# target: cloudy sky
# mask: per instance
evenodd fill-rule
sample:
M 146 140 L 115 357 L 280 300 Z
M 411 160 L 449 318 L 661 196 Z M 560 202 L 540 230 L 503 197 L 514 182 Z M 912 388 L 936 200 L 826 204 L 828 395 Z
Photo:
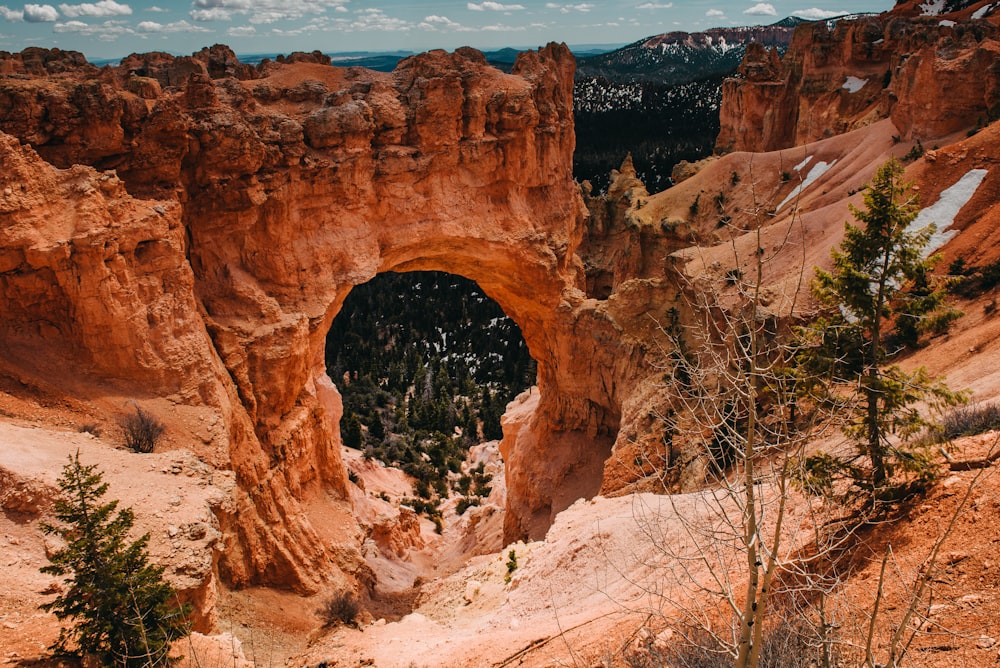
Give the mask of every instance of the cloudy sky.
M 91 58 L 116 58 L 133 52 L 159 50 L 183 55 L 215 43 L 227 43 L 238 53 L 286 53 L 293 50 L 352 51 L 451 49 L 465 44 L 486 49 L 505 46 L 534 47 L 554 40 L 572 44 L 625 44 L 647 36 L 675 30 L 695 31 L 718 26 L 768 24 L 790 15 L 818 19 L 847 12 L 884 11 L 892 6 L 893 0 L 865 3 L 858 0 L 692 0 L 592 0 L 588 2 L 549 2 L 544 0 L 478 1 L 438 0 L 190 0 L 97 0 L 83 3 L 33 3 L 0 5 L 0 50 L 17 51 L 31 45 L 79 50 Z

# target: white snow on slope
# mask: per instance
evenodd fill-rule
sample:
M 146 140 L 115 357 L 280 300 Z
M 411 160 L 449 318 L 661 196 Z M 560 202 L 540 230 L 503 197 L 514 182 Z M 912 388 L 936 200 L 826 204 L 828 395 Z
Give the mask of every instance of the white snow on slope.
M 812 160 L 812 156 L 808 156 L 804 159 L 794 167 L 794 171 L 800 171 Z
M 993 6 L 992 3 L 983 6 L 974 12 L 971 17 L 973 19 L 981 19 L 985 17 Z
M 841 88 L 848 90 L 849 93 L 854 94 L 861 90 L 868 81 L 868 79 L 862 79 L 852 76 L 848 76 Z
M 776 207 L 775 212 L 779 211 L 786 203 L 792 200 L 829 170 L 836 162 L 835 160 L 829 163 L 822 161 L 816 163 L 809 172 L 803 181 L 792 190 L 780 204 Z
M 929 16 L 936 16 L 941 14 L 944 9 L 945 4 L 945 0 L 930 0 L 929 2 L 919 5 L 922 15 Z
M 908 228 L 907 232 L 914 232 L 933 222 L 938 228 L 931 238 L 926 250 L 927 255 L 945 244 L 958 234 L 958 230 L 947 230 L 952 224 L 956 216 L 962 208 L 971 198 L 987 174 L 987 170 L 979 169 L 973 169 L 966 173 L 952 186 L 941 193 L 939 200 L 932 205 L 920 211 L 918 215 Z

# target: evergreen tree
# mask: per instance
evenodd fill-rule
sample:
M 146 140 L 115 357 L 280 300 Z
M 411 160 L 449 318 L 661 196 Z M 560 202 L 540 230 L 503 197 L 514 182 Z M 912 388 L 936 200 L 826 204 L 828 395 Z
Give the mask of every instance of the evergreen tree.
M 844 239 L 832 253 L 833 271 L 817 270 L 812 292 L 828 313 L 802 330 L 804 347 L 798 358 L 809 381 L 801 390 L 849 416 L 848 432 L 871 467 L 842 461 L 820 454 L 806 462 L 815 484 L 827 488 L 839 473 L 848 473 L 857 486 L 878 494 L 896 472 L 906 471 L 925 478 L 933 472 L 928 453 L 906 440 L 928 423 L 915 406 L 920 401 L 936 406 L 954 404 L 963 398 L 921 368 L 910 373 L 887 363 L 894 352 L 887 347 L 885 333 L 903 324 L 901 337 L 912 341 L 927 323 L 942 322 L 942 311 L 954 314 L 945 303 L 942 286 L 928 279 L 939 257 L 923 257 L 934 229 L 932 225 L 914 232 L 908 230 L 920 208 L 902 177 L 903 167 L 892 159 L 877 170 L 864 195 L 865 209 L 850 207 L 853 215 L 863 226 L 846 223 Z M 914 295 L 907 291 L 915 287 L 918 292 Z
M 360 449 L 362 444 L 363 437 L 362 432 L 361 423 L 357 415 L 352 413 L 346 420 L 344 426 L 342 434 L 342 441 L 344 446 L 354 449 Z
M 187 635 L 187 608 L 175 606 L 175 590 L 162 578 L 163 568 L 148 564 L 147 546 L 149 533 L 130 543 L 127 536 L 135 521 L 131 508 L 116 512 L 118 501 L 100 503 L 108 487 L 95 465 L 82 466 L 77 452 L 64 467 L 58 483 L 62 494 L 55 504 L 55 515 L 61 525 L 42 524 L 43 532 L 61 537 L 67 545 L 49 557 L 51 563 L 40 570 L 45 573 L 66 577 L 67 589 L 53 601 L 42 606 L 44 610 L 54 612 L 60 620 L 71 618 L 75 624 L 63 628 L 53 649 L 63 653 L 76 653 L 96 656 L 104 666 L 129 667 L 169 666 L 175 659 L 169 657 L 170 642 Z

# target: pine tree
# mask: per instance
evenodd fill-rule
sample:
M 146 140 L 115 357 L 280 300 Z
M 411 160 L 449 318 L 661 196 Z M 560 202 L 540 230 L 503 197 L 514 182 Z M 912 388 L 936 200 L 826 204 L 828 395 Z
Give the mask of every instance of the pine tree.
M 357 415 L 352 413 L 346 419 L 343 423 L 342 434 L 342 442 L 345 447 L 356 449 L 361 449 L 363 438 L 361 423 Z
M 839 461 L 822 453 L 807 461 L 817 484 L 827 488 L 838 473 L 847 473 L 859 487 L 878 493 L 897 472 L 906 471 L 921 477 L 930 476 L 933 468 L 927 452 L 906 440 L 929 423 L 915 407 L 921 401 L 933 406 L 951 405 L 963 399 L 921 368 L 909 373 L 888 362 L 895 352 L 887 346 L 886 334 L 896 328 L 898 338 L 914 342 L 921 331 L 952 321 L 957 314 L 947 306 L 942 285 L 929 277 L 938 257 L 925 258 L 925 250 L 934 231 L 933 225 L 914 232 L 908 229 L 920 208 L 907 183 L 902 180 L 903 167 L 892 159 L 877 170 L 864 195 L 865 209 L 851 208 L 852 215 L 864 226 L 845 223 L 845 238 L 833 253 L 833 271 L 817 270 L 812 292 L 828 313 L 802 330 L 804 347 L 799 359 L 811 382 L 802 385 L 802 390 L 850 417 L 847 432 L 871 466 Z
M 118 501 L 100 502 L 108 487 L 96 465 L 84 466 L 76 453 L 64 467 L 58 483 L 62 494 L 55 504 L 55 515 L 61 525 L 42 524 L 43 532 L 62 538 L 67 545 L 49 557 L 51 563 L 40 570 L 44 573 L 67 577 L 65 591 L 41 609 L 53 612 L 60 620 L 73 619 L 73 625 L 62 629 L 53 649 L 59 652 L 95 656 L 107 667 L 168 666 L 175 660 L 169 656 L 171 642 L 187 635 L 187 606 L 177 606 L 175 591 L 162 577 L 164 568 L 148 564 L 148 534 L 130 543 L 127 536 L 134 523 L 134 514 L 130 508 L 116 512 Z

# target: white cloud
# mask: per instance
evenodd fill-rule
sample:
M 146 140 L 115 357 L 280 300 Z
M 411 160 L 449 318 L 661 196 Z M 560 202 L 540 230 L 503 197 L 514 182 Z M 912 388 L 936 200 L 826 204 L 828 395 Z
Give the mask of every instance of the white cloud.
M 513 11 L 526 9 L 522 4 L 511 4 L 507 5 L 497 2 L 487 0 L 478 4 L 470 2 L 467 3 L 467 9 L 474 11 Z
M 226 21 L 230 20 L 232 16 L 231 12 L 227 9 L 215 7 L 215 8 L 191 10 L 189 14 L 193 20 L 199 22 Z
M 190 23 L 184 20 L 163 24 L 153 21 L 142 21 L 137 26 L 137 30 L 141 33 L 166 33 L 189 32 L 197 32 L 201 33 L 212 32 L 211 30 Z
M 777 12 L 775 8 L 771 3 L 761 2 L 743 11 L 744 14 L 760 16 L 776 16 Z
M 256 28 L 250 24 L 246 26 L 232 26 L 227 29 L 227 35 L 235 37 L 243 37 L 256 35 Z
M 194 0 L 190 14 L 191 18 L 199 22 L 225 20 L 229 20 L 235 15 L 249 15 L 250 23 L 263 24 L 275 23 L 279 21 L 300 19 L 304 16 L 322 14 L 328 9 L 338 12 L 346 11 L 344 6 L 350 0 Z
M 492 25 L 488 25 L 477 28 L 475 30 L 486 32 L 518 32 L 527 29 L 527 26 L 513 26 L 501 24 L 496 24 Z
M 70 18 L 74 18 L 83 16 L 94 17 L 123 16 L 132 14 L 132 9 L 129 5 L 119 3 L 114 0 L 100 0 L 95 3 L 85 3 L 77 5 L 59 4 L 59 10 L 63 15 Z
M 12 10 L 5 6 L 0 6 L 0 15 L 5 19 L 10 22 L 20 21 L 23 20 L 23 11 Z
M 423 21 L 417 25 L 421 29 L 434 31 L 444 29 L 458 30 L 462 28 L 460 24 L 444 16 L 432 15 L 425 17 Z
M 136 31 L 123 21 L 117 20 L 111 20 L 96 24 L 90 24 L 76 20 L 55 23 L 52 30 L 57 33 L 71 33 L 85 36 L 94 37 L 103 42 L 113 42 L 120 37 L 136 35 Z
M 725 18 L 725 12 L 714 8 L 708 10 L 705 15 L 708 17 L 717 18 Z
M 343 24 L 347 30 L 366 31 L 380 30 L 391 31 L 406 31 L 413 28 L 414 24 L 405 20 L 387 16 L 382 9 L 371 8 L 370 9 L 358 10 L 356 13 L 356 18 L 352 21 L 347 21 Z
M 168 11 L 167 9 L 158 6 L 155 5 L 147 7 L 145 11 L 149 12 L 160 13 L 164 13 Z
M 589 3 L 569 4 L 564 4 L 566 5 L 550 2 L 545 5 L 547 9 L 556 9 L 565 14 L 572 12 L 570 11 L 588 12 L 595 6 Z
M 820 20 L 842 15 L 844 12 L 831 11 L 819 9 L 820 8 L 812 8 L 794 11 L 791 14 L 797 17 L 809 20 Z
M 23 12 L 23 19 L 28 22 L 36 23 L 41 22 L 54 22 L 58 20 L 59 16 L 58 12 L 52 5 L 25 4 Z
M 674 7 L 672 2 L 665 3 L 647 2 L 638 6 L 637 5 L 637 9 L 643 10 L 648 9 L 652 10 L 663 9 L 668 9 Z
M 88 24 L 81 21 L 70 21 L 63 23 L 57 23 L 53 28 L 54 32 L 64 33 L 81 32 L 88 30 L 92 27 Z

